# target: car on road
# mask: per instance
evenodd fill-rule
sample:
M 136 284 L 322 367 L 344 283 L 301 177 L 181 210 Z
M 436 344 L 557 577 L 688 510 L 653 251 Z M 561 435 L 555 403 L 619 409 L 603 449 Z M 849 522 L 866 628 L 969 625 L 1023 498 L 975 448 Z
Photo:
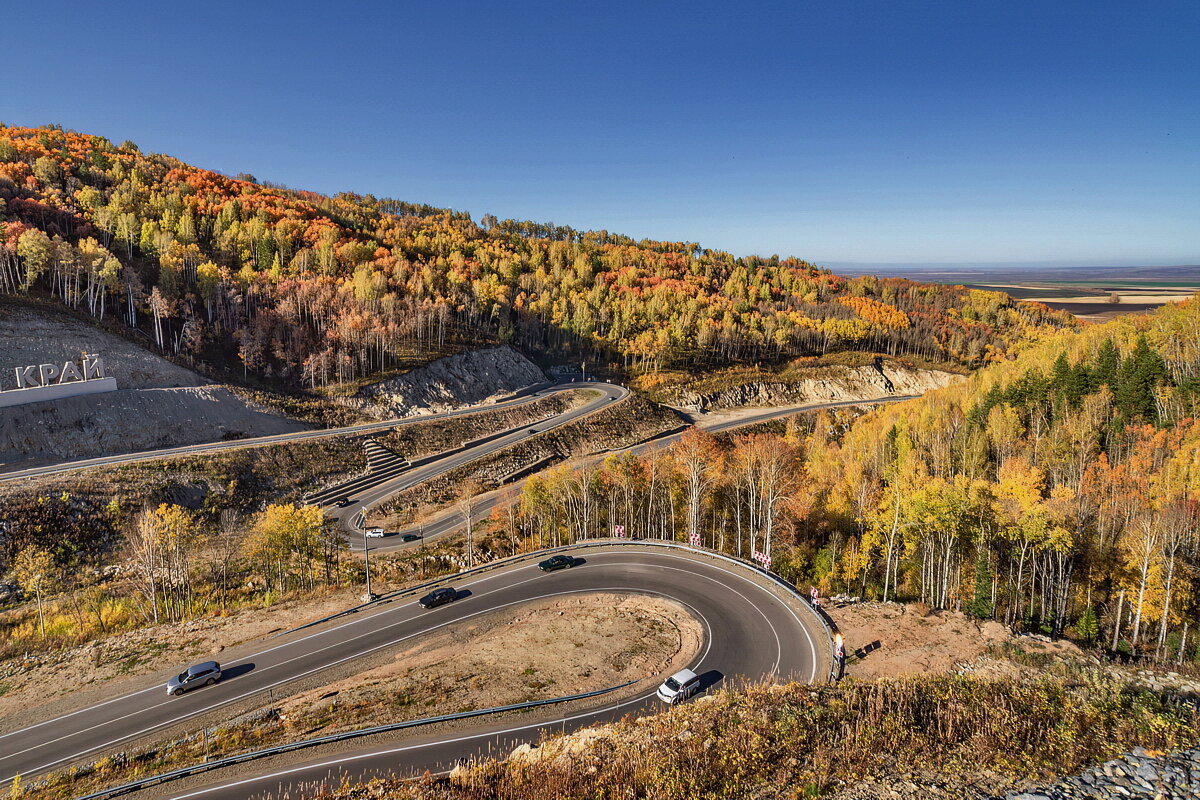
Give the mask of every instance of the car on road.
M 697 693 L 700 687 L 700 678 L 694 671 L 685 668 L 668 678 L 661 684 L 656 693 L 659 699 L 668 704 L 674 704 L 680 702 Z
M 192 666 L 183 672 L 171 678 L 168 682 L 166 687 L 168 694 L 178 696 L 189 690 L 205 685 L 215 684 L 220 678 L 222 673 L 220 665 L 213 660 Z
M 419 534 L 407 533 L 403 534 L 401 538 L 402 542 L 411 542 L 420 540 L 422 538 Z
M 423 608 L 428 609 L 436 607 L 452 602 L 457 599 L 457 591 L 450 587 L 444 587 L 435 590 L 419 600 L 419 605 Z
M 364 536 L 371 538 L 383 538 L 386 534 L 382 528 L 372 528 L 364 530 Z
M 527 430 L 527 435 L 533 435 L 537 433 L 538 432 L 536 428 L 531 428 Z
M 339 508 L 344 508 L 350 505 L 351 501 L 349 497 L 340 497 L 335 502 L 335 506 Z
M 573 567 L 576 563 L 575 558 L 567 555 L 558 554 L 551 557 L 538 563 L 538 568 L 545 572 L 549 572 Z

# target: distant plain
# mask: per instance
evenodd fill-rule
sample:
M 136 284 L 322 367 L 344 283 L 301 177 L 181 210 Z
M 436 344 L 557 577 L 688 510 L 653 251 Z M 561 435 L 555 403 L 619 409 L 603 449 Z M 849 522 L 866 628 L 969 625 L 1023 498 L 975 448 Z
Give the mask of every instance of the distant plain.
M 1124 314 L 1143 312 L 1168 303 L 1179 302 L 1200 291 L 1200 265 L 1176 266 L 1082 267 L 938 267 L 920 266 L 838 267 L 835 271 L 847 274 L 872 274 L 1006 292 L 1015 298 L 1041 302 L 1053 308 L 1066 310 L 1082 320 L 1100 322 Z

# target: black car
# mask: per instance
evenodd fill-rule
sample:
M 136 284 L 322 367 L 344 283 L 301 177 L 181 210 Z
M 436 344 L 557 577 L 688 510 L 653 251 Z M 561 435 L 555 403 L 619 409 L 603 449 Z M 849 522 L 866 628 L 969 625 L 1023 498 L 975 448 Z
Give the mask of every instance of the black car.
M 417 534 L 408 533 L 402 535 L 402 542 L 411 542 L 416 541 L 422 538 L 421 536 Z
M 538 566 L 540 570 L 547 572 L 568 568 L 575 566 L 575 559 L 569 555 L 555 555 L 543 561 L 539 562 Z
M 419 606 L 428 609 L 443 605 L 453 601 L 457 599 L 457 591 L 449 587 L 444 587 L 435 590 L 419 600 Z
M 336 507 L 342 508 L 346 507 L 350 505 L 351 501 L 349 497 L 343 497 L 338 499 L 335 503 Z

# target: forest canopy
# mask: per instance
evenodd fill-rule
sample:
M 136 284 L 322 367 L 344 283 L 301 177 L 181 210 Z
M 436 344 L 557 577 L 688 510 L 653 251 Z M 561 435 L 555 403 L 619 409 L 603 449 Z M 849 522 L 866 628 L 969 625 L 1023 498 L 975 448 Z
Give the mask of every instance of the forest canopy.
M 0 127 L 0 294 L 41 292 L 98 318 L 112 318 L 146 333 L 160 351 L 230 372 L 312 387 L 359 380 L 463 346 L 507 341 L 536 356 L 581 358 L 614 370 L 695 369 L 857 350 L 975 367 L 1008 357 L 1017 344 L 1075 324 L 1067 314 L 998 293 L 872 277 L 843 278 L 796 258 L 740 257 L 682 242 L 638 241 L 617 234 L 484 216 L 478 224 L 463 212 L 345 192 L 331 197 L 192 167 L 168 156 L 143 153 L 136 145 L 49 127 Z
M 672 446 L 643 456 L 612 455 L 601 465 L 564 466 L 526 482 L 514 517 L 497 513 L 495 527 L 530 532 L 545 546 L 606 534 L 619 523 L 632 535 L 686 541 L 697 535 L 706 546 L 748 558 L 757 551 L 771 554 L 774 571 L 798 584 L 875 600 L 916 601 L 1003 622 L 1019 630 L 1075 636 L 1078 640 L 1155 659 L 1200 659 L 1196 630 L 1200 609 L 1200 298 L 1050 338 L 1010 361 L 981 369 L 969 378 L 906 403 L 888 404 L 862 415 L 841 408 L 792 417 L 783 430 L 737 435 L 723 440 L 694 429 Z

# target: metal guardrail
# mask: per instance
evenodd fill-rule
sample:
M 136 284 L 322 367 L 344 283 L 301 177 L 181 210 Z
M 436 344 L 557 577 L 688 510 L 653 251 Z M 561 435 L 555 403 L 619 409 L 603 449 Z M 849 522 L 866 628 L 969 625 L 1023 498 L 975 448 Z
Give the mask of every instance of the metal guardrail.
M 376 599 L 288 630 L 273 634 L 272 638 L 303 630 L 354 613 L 370 606 L 419 593 L 435 586 L 470 576 L 504 568 L 524 561 L 539 560 L 549 554 L 594 547 L 625 546 L 660 547 L 679 550 L 727 562 L 744 568 L 764 578 L 796 599 L 817 621 L 826 635 L 829 659 L 831 664 L 828 678 L 832 678 L 836 670 L 833 656 L 835 627 L 830 619 L 819 609 L 813 606 L 806 595 L 790 582 L 752 562 L 705 548 L 696 548 L 679 543 L 656 540 L 597 539 L 522 554 L 444 576 L 410 587 L 393 592 Z
M 314 746 L 400 730 L 462 719 L 528 709 L 600 696 L 633 685 L 637 681 L 630 681 L 619 685 L 589 692 L 544 700 L 528 702 L 407 721 L 323 736 L 240 754 L 159 774 L 76 798 L 75 800 L 102 800 L 219 768 Z
M 622 540 L 600 539 L 536 551 L 465 570 L 392 593 L 377 599 L 274 635 L 278 637 L 324 623 L 386 601 L 419 593 L 431 587 L 473 575 L 505 568 L 517 563 L 539 559 L 548 554 L 575 550 L 617 546 L 656 547 L 679 550 L 740 566 L 764 578 L 796 599 L 820 624 L 826 635 L 831 665 L 829 678 L 833 677 L 833 628 L 826 616 L 811 605 L 806 596 L 795 585 L 749 561 L 704 548 L 696 548 L 683 544 L 658 540 Z M 221 767 L 317 745 L 441 722 L 518 710 L 600 696 L 632 685 L 635 680 L 614 687 L 576 695 L 397 723 L 290 743 L 177 770 L 80 797 L 75 800 L 100 800 Z

